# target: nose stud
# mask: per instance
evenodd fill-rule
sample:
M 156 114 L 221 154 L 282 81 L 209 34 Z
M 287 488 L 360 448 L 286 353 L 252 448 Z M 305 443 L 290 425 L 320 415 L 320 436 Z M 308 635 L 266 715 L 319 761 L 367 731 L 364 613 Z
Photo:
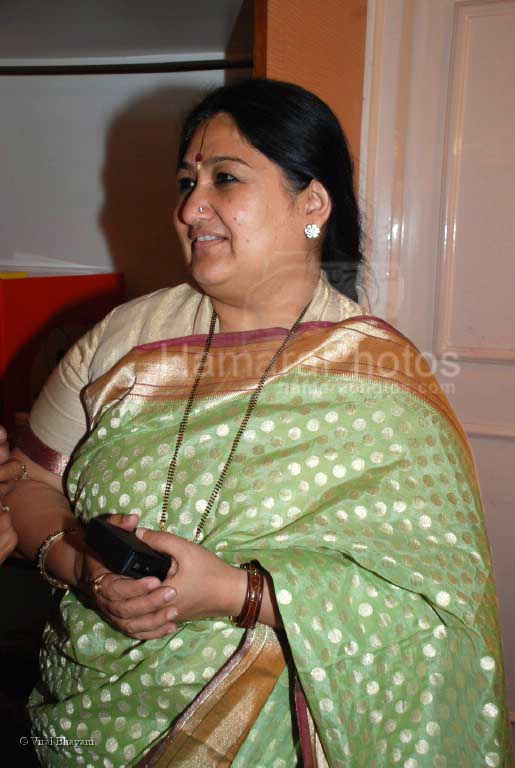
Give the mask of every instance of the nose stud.
M 202 213 L 206 212 L 205 211 L 205 208 L 202 206 L 199 207 L 199 212 Z

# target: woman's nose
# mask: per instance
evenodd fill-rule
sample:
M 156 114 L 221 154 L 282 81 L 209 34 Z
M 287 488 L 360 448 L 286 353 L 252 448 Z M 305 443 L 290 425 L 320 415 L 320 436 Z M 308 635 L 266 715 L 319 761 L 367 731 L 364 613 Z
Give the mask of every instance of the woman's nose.
M 186 224 L 191 226 L 200 221 L 209 220 L 212 215 L 212 209 L 210 205 L 205 192 L 197 185 L 184 200 L 179 209 L 179 218 Z

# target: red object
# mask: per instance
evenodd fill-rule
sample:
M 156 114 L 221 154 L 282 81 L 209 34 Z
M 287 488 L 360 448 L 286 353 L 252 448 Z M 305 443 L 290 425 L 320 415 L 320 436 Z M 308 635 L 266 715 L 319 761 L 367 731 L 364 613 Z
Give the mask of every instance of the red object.
M 197 163 L 201 163 L 202 161 L 202 155 L 200 152 L 196 154 L 195 158 L 195 162 Z
M 123 277 L 118 274 L 87 275 L 25 278 L 0 281 L 0 421 L 9 431 L 13 429 L 17 412 L 28 412 L 48 375 L 69 347 L 89 328 L 101 319 L 115 306 L 124 300 Z

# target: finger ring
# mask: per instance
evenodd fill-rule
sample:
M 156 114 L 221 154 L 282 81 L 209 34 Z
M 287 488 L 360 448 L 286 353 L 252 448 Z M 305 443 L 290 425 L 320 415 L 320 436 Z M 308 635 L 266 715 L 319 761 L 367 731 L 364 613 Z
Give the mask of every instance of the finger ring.
M 107 571 L 101 574 L 94 579 L 90 581 L 90 585 L 92 589 L 92 591 L 95 596 L 100 594 L 100 590 L 101 584 L 103 580 L 111 572 Z
M 15 478 L 16 481 L 21 481 L 29 479 L 29 476 L 28 471 L 26 465 L 22 464 L 20 469 L 21 473 L 16 477 Z

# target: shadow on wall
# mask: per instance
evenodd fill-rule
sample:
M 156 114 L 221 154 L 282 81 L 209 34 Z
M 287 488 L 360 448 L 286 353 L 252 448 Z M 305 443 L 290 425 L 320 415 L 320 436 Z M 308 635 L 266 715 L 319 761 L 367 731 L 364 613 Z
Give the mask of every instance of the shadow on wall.
M 172 222 L 172 212 L 177 200 L 175 174 L 178 143 L 183 118 L 189 110 L 204 94 L 196 91 L 166 87 L 155 90 L 133 101 L 115 116 L 109 128 L 102 177 L 104 192 L 103 206 L 99 213 L 99 223 L 107 242 L 115 270 L 124 273 L 128 297 L 140 295 L 164 286 L 177 284 L 187 279 L 187 273 Z
M 115 270 L 124 273 L 128 299 L 166 286 L 172 286 L 188 280 L 189 276 L 173 226 L 172 213 L 177 201 L 177 191 L 175 176 L 179 139 L 183 121 L 190 109 L 202 99 L 208 90 L 162 87 L 132 101 L 116 114 L 108 130 L 102 177 L 104 192 L 103 205 L 99 213 L 99 224 L 107 243 Z M 250 72 L 243 70 L 227 70 L 225 81 L 229 82 L 249 76 Z

